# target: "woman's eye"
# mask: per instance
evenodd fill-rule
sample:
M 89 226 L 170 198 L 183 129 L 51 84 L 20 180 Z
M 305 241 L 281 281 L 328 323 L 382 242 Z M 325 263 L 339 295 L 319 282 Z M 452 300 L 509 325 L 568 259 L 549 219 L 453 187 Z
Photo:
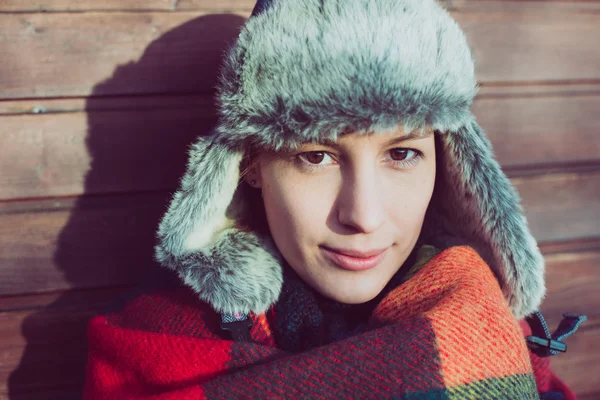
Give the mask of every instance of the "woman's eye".
M 331 156 L 325 152 L 315 151 L 307 152 L 299 154 L 299 157 L 304 161 L 310 164 L 317 165 L 330 163 L 332 161 Z
M 417 165 L 423 155 L 421 151 L 415 149 L 405 148 L 396 148 L 388 151 L 387 160 L 389 162 L 396 168 L 403 169 L 409 168 Z
M 401 148 L 398 148 L 390 150 L 390 155 L 392 159 L 392 160 L 397 161 L 407 161 L 405 160 L 414 158 L 417 154 L 414 150 Z

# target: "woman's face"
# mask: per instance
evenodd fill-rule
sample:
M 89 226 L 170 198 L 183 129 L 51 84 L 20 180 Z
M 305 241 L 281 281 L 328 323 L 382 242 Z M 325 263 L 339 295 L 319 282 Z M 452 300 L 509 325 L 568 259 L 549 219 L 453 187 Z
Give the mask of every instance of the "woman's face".
M 265 210 L 271 234 L 281 254 L 304 281 L 324 296 L 343 303 L 356 304 L 369 301 L 377 295 L 402 265 L 412 251 L 420 233 L 426 211 L 432 195 L 435 179 L 435 148 L 433 131 L 428 131 L 426 136 L 405 136 L 401 129 L 391 133 L 367 135 L 352 134 L 344 135 L 335 143 L 303 145 L 299 150 L 289 153 L 277 154 L 267 162 L 260 162 L 247 179 L 254 179 L 256 187 L 262 187 Z

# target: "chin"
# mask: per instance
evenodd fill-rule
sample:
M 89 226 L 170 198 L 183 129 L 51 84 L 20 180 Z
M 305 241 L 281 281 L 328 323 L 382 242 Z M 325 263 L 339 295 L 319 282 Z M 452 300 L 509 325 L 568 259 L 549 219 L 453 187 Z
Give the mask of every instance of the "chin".
M 358 286 L 349 282 L 346 284 L 342 284 L 341 279 L 335 281 L 330 288 L 332 290 L 321 291 L 321 294 L 333 300 L 346 304 L 359 304 L 367 302 L 373 299 L 382 291 L 385 286 L 385 282 L 373 282 L 369 284 L 363 281 Z

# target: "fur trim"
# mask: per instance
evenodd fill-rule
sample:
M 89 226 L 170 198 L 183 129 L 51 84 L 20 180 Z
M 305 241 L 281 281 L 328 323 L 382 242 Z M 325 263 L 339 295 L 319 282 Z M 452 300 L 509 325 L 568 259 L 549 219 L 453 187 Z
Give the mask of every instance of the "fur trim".
M 327 139 L 336 140 L 339 135 L 348 132 L 384 131 L 402 124 L 407 132 L 428 125 L 439 131 L 456 130 L 463 126 L 476 91 L 473 62 L 463 33 L 445 10 L 433 1 L 411 0 L 357 0 L 305 1 L 278 0 L 248 21 L 224 63 L 219 87 L 220 123 L 218 130 L 222 141 L 235 145 L 250 139 L 256 145 L 279 149 L 303 142 Z
M 433 0 L 260 0 L 224 61 L 218 87 L 220 120 L 212 136 L 197 143 L 192 150 L 187 172 L 159 228 L 155 258 L 164 265 L 177 271 L 185 282 L 218 311 L 231 314 L 263 311 L 278 298 L 281 286 L 280 256 L 271 241 L 258 232 L 242 229 L 249 214 L 242 184 L 238 189 L 240 161 L 249 145 L 279 150 L 309 141 L 335 140 L 344 133 L 384 132 L 401 125 L 407 133 L 426 126 L 434 127 L 442 144 L 442 174 L 438 174 L 442 193 L 428 217 L 433 241 L 447 245 L 468 243 L 478 250 L 496 274 L 515 316 L 521 318 L 535 311 L 544 295 L 544 261 L 528 228 L 516 192 L 494 159 L 489 142 L 469 111 L 476 91 L 473 62 L 464 34 L 446 11 Z
M 450 132 L 440 135 L 443 146 L 442 152 L 443 165 L 439 169 L 446 175 L 440 180 L 443 186 L 440 191 L 446 200 L 437 204 L 439 211 L 445 216 L 439 219 L 445 224 L 444 230 L 464 239 L 473 247 L 477 249 L 498 277 L 506 297 L 516 318 L 522 318 L 537 310 L 545 294 L 544 273 L 544 260 L 530 231 L 517 193 L 493 156 L 490 142 L 474 120 L 456 132 Z
M 182 181 L 180 190 L 176 193 L 166 214 L 161 221 L 158 232 L 159 243 L 155 249 L 155 258 L 161 264 L 178 272 L 183 281 L 197 292 L 202 299 L 212 305 L 217 311 L 230 314 L 255 312 L 262 313 L 278 298 L 282 284 L 282 272 L 279 254 L 269 239 L 263 238 L 254 233 L 240 231 L 236 220 L 231 217 L 239 216 L 240 210 L 234 209 L 232 201 L 238 185 L 240 164 L 242 155 L 205 138 L 201 138 L 192 148 L 186 173 Z
M 169 250 L 160 245 L 156 249 L 157 259 L 164 265 L 177 271 L 183 282 L 194 290 L 202 300 L 211 305 L 217 312 L 232 315 L 238 313 L 247 315 L 251 312 L 258 314 L 264 313 L 278 299 L 283 282 L 280 257 L 275 245 L 268 239 L 263 239 L 254 234 L 233 229 L 229 229 L 220 235 L 219 239 L 211 246 L 209 251 L 200 251 L 190 252 L 175 258 Z

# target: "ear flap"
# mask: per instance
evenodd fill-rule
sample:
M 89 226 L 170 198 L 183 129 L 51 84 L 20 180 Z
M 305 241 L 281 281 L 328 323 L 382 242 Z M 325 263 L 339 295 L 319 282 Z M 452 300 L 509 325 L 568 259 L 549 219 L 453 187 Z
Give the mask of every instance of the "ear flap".
M 217 142 L 212 138 L 200 138 L 191 150 L 186 173 L 182 180 L 180 190 L 175 193 L 168 210 L 160 224 L 158 232 L 159 243 L 155 248 L 155 258 L 161 264 L 178 272 L 185 284 L 193 288 L 201 299 L 212 305 L 217 312 L 228 314 L 247 314 L 251 311 L 260 314 L 278 299 L 282 283 L 282 273 L 279 253 L 268 237 L 260 237 L 253 233 L 240 230 L 234 217 L 242 213 L 244 208 L 239 196 L 233 201 L 240 179 L 240 165 L 243 154 Z
M 465 238 L 475 248 L 490 265 L 499 279 L 504 293 L 516 318 L 522 318 L 537 310 L 545 293 L 544 272 L 544 260 L 530 231 L 517 192 L 494 158 L 489 140 L 473 118 L 467 125 L 455 132 L 439 133 L 442 150 L 439 149 L 441 164 L 438 169 L 442 176 L 438 175 L 439 193 L 444 198 L 438 198 L 435 208 L 442 214 L 432 218 L 441 218 L 444 231 L 449 232 L 455 237 Z

